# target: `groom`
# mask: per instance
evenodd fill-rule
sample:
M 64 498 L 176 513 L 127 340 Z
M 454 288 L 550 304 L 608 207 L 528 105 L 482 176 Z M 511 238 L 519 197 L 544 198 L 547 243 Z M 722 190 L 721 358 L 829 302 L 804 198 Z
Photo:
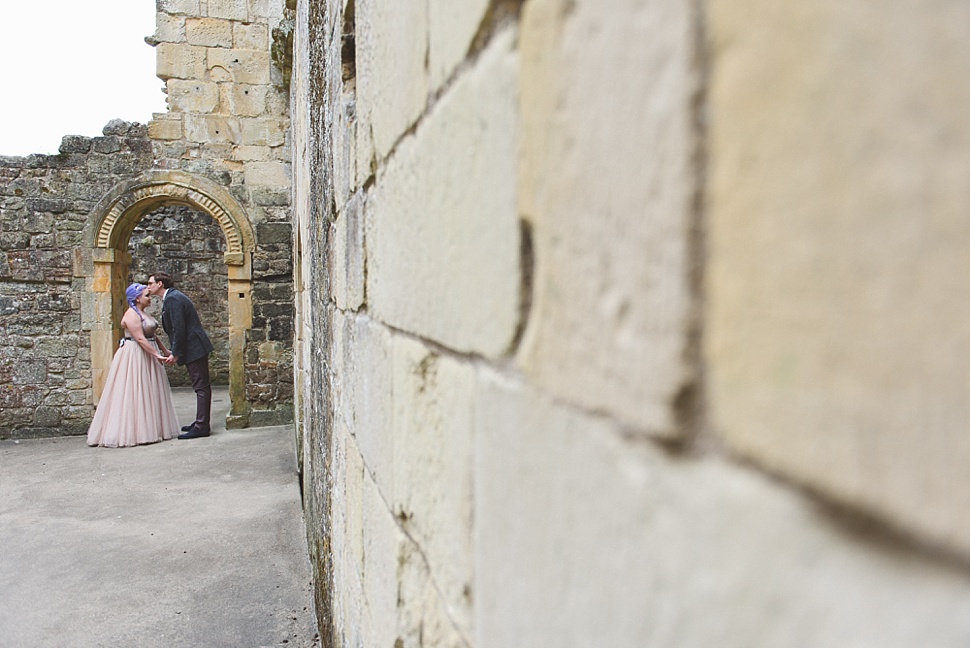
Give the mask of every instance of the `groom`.
M 185 365 L 197 397 L 197 410 L 195 422 L 183 427 L 178 439 L 192 439 L 210 436 L 211 386 L 209 375 L 208 356 L 213 350 L 213 345 L 203 328 L 197 311 L 190 299 L 175 288 L 171 275 L 164 272 L 156 272 L 149 276 L 147 287 L 149 293 L 163 300 L 162 325 L 169 338 L 171 354 L 163 361 L 168 364 Z

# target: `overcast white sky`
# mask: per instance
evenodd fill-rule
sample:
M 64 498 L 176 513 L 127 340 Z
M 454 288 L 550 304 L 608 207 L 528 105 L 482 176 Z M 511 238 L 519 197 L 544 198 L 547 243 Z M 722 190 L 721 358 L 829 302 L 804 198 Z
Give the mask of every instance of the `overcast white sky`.
M 118 118 L 131 122 L 148 123 L 153 112 L 166 112 L 162 81 L 155 76 L 155 50 L 143 40 L 154 33 L 155 0 L 0 0 L 0 155 L 26 155 L 32 153 L 56 153 L 63 136 L 69 134 L 97 136 L 111 119 Z

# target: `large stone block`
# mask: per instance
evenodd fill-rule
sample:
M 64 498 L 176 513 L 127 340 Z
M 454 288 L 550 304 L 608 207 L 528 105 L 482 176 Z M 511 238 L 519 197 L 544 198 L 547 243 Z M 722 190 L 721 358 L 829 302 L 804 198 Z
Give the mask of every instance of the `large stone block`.
M 940 2 L 930 12 L 924 5 L 895 1 L 878 5 L 834 0 L 797 7 L 750 1 L 715 2 L 710 21 L 714 52 L 710 101 L 710 170 L 706 330 L 712 422 L 738 453 L 842 502 L 860 506 L 925 539 L 970 554 L 970 484 L 965 475 L 970 456 L 970 302 L 970 122 L 963 107 L 970 102 L 970 13 L 965 2 Z
M 6 232 L 0 233 L 0 250 L 25 250 L 30 247 L 31 237 L 26 231 L 17 231 L 15 232 Z
M 269 86 L 267 89 L 265 114 L 277 117 L 284 121 L 289 120 L 289 97 L 287 93 L 282 91 L 278 86 Z
M 182 14 L 195 16 L 200 15 L 200 0 L 156 0 L 156 8 L 157 12 L 162 12 L 170 14 Z
M 328 239 L 329 249 L 330 288 L 331 297 L 338 308 L 345 310 L 358 310 L 364 303 L 365 273 L 364 222 L 365 212 L 359 193 L 343 209 L 331 226 L 331 235 Z
M 429 5 L 429 37 L 428 54 L 429 82 L 432 89 L 438 89 L 465 59 L 471 46 L 473 39 L 480 29 L 490 4 L 488 0 L 430 0 Z
M 343 502 L 341 506 L 331 507 L 327 526 L 329 560 L 332 570 L 328 578 L 335 588 L 345 589 L 354 579 L 347 573 L 353 569 L 348 563 L 350 552 L 346 546 L 348 539 L 347 519 L 352 506 L 360 507 L 361 502 L 348 503 L 346 490 L 347 464 L 347 444 L 349 436 L 344 425 L 338 423 L 332 429 L 328 445 L 330 454 L 328 465 L 328 471 L 332 478 L 328 479 L 327 496 L 334 502 Z M 342 630 L 340 620 L 341 615 L 337 614 L 334 618 L 334 627 L 338 633 Z M 314 484 L 314 492 L 321 485 Z M 350 453 L 359 457 L 356 452 Z
M 270 56 L 268 51 L 230 49 L 217 49 L 213 48 L 207 50 L 207 68 L 213 72 L 221 71 L 228 75 L 229 80 L 239 84 L 266 85 L 270 83 Z
M 38 198 L 28 198 L 25 202 L 25 206 L 28 212 L 49 212 L 52 214 L 62 214 L 70 209 L 71 205 L 71 201 L 66 198 L 58 198 L 40 197 Z M 89 140 L 87 146 L 90 148 L 91 141 Z M 27 231 L 31 231 L 28 227 Z
M 219 105 L 220 99 L 220 92 L 218 84 L 196 80 L 189 81 L 176 79 L 170 79 L 166 84 L 170 109 L 177 112 L 208 113 L 214 112 Z
M 363 523 L 364 564 L 363 571 L 365 615 L 360 635 L 363 639 L 362 646 L 394 646 L 397 635 L 397 613 L 399 584 L 397 576 L 406 541 L 386 503 L 386 496 L 365 471 L 362 525 Z
M 188 18 L 185 23 L 185 32 L 186 40 L 189 44 L 210 47 L 216 47 L 229 48 L 233 46 L 233 22 L 226 20 L 211 18 Z
M 181 116 L 168 113 L 155 113 L 152 120 L 148 123 L 148 131 L 151 138 L 157 140 L 179 140 L 183 137 L 182 122 Z
M 34 413 L 34 423 L 36 426 L 47 427 L 56 427 L 60 425 L 62 419 L 60 410 L 58 408 L 50 407 L 38 407 Z
M 267 50 L 270 44 L 267 25 L 262 23 L 233 23 L 233 47 L 246 50 Z
M 0 385 L 0 429 L 17 426 L 22 426 L 31 419 L 30 411 L 23 409 L 23 395 L 21 390 L 10 384 Z M 9 430 L 4 430 L 5 434 L 9 434 Z
M 78 341 L 76 337 L 64 336 L 66 337 L 49 337 L 38 340 L 35 347 L 37 351 L 42 357 L 53 358 L 67 358 L 76 357 L 78 353 Z
M 806 646 L 963 646 L 970 635 L 970 580 L 965 571 L 906 553 L 861 534 L 847 533 L 798 494 L 755 473 L 714 459 L 672 457 L 656 446 L 628 438 L 621 426 L 558 404 L 517 382 L 483 371 L 476 405 L 475 604 L 475 647 L 540 646 L 676 646 L 683 648 L 800 648 Z
M 508 352 L 518 324 L 520 289 L 520 231 L 515 209 L 518 127 L 516 103 L 517 58 L 511 49 L 512 37 L 508 32 L 496 42 L 440 102 L 414 134 L 402 142 L 368 199 L 366 225 L 368 305 L 375 318 L 457 350 L 496 357 Z
M 405 542 L 398 558 L 398 636 L 395 645 L 405 648 L 421 648 L 425 646 L 457 647 L 473 645 L 471 637 L 459 629 L 439 593 L 439 585 L 429 570 L 422 551 L 414 542 Z
M 241 131 L 240 144 L 251 146 L 265 146 L 274 147 L 284 144 L 286 135 L 284 130 L 286 125 L 278 119 L 252 118 L 243 117 L 239 119 Z
M 240 84 L 223 84 L 228 96 L 228 105 L 232 114 L 239 117 L 254 117 L 263 114 L 266 108 L 266 97 L 268 90 L 268 86 L 256 86 Z
M 248 160 L 258 160 L 263 161 L 273 159 L 274 155 L 273 149 L 267 146 L 255 146 L 241 145 L 233 148 L 232 155 L 233 160 L 247 161 Z
M 358 173 L 366 178 L 372 170 L 372 158 L 383 159 L 405 132 L 426 108 L 428 90 L 425 64 L 428 23 L 426 2 L 382 2 L 378 0 L 361 0 L 355 6 L 356 28 L 356 73 L 358 133 Z
M 207 115 L 187 114 L 184 121 L 185 139 L 191 142 L 214 144 L 223 143 L 240 143 L 242 137 L 239 119 L 216 115 Z
M 40 204 L 32 206 L 28 200 L 28 209 L 41 209 L 46 210 L 41 212 L 28 211 L 25 217 L 21 222 L 22 231 L 32 234 L 50 233 L 54 224 L 54 215 L 55 211 L 48 209 L 53 206 L 58 209 L 58 206 L 47 204 L 53 201 L 39 199 L 33 201 Z M 60 214 L 67 210 L 60 208 Z
M 250 8 L 251 16 L 261 18 L 278 18 L 282 16 L 284 12 L 284 0 L 250 0 Z
M 376 479 L 382 494 L 389 502 L 393 500 L 393 465 L 394 455 L 392 387 L 393 383 L 392 338 L 388 330 L 364 316 L 338 314 L 334 315 L 332 352 L 334 371 L 342 378 L 334 389 L 334 410 L 354 436 L 366 468 Z
M 693 379 L 685 359 L 691 306 L 689 242 L 695 182 L 690 108 L 697 74 L 692 69 L 692 4 L 673 0 L 646 3 L 630 0 L 539 0 L 525 4 L 520 39 L 522 50 L 523 161 L 520 211 L 534 226 L 535 267 L 531 313 L 521 356 L 522 366 L 536 382 L 565 400 L 620 418 L 638 432 L 670 437 L 680 434 L 674 404 Z
M 264 246 L 281 243 L 287 244 L 291 242 L 292 238 L 292 226 L 288 223 L 261 223 L 256 226 L 257 234 L 257 239 L 260 245 Z M 263 301 L 269 301 L 269 297 L 263 297 Z M 285 298 L 278 301 L 288 301 Z
M 364 471 L 360 456 L 351 437 L 343 424 L 338 420 L 333 440 L 331 470 L 335 478 L 332 494 L 333 501 L 340 501 L 342 505 L 331 510 L 331 541 L 330 548 L 333 561 L 333 579 L 336 604 L 333 618 L 335 634 L 342 637 L 344 645 L 362 645 L 362 633 L 367 620 L 365 613 L 367 604 L 364 593 L 363 496 Z
M 357 154 L 356 150 L 357 142 L 355 125 L 357 104 L 351 93 L 344 93 L 333 116 L 333 124 L 331 128 L 332 139 L 334 200 L 338 206 L 343 205 L 357 188 Z
M 273 161 L 246 161 L 244 165 L 244 175 L 246 183 L 251 187 L 290 187 L 290 166 L 289 162 Z
M 242 21 L 247 22 L 249 18 L 248 0 L 207 0 L 207 15 L 212 18 L 218 18 Z
M 365 468 L 356 444 L 346 430 L 343 436 L 347 444 L 344 475 L 344 532 L 343 542 L 346 553 L 345 559 L 346 573 L 350 578 L 345 582 L 352 587 L 354 591 L 362 593 L 363 589 L 362 581 L 364 568 L 364 542 L 363 521 Z
M 92 140 L 92 150 L 97 153 L 106 154 L 116 153 L 122 149 L 122 141 L 120 137 L 115 135 L 104 137 L 97 137 Z
M 185 16 L 172 15 L 165 13 L 156 13 L 156 25 L 154 37 L 155 41 L 162 42 L 177 43 L 185 41 Z
M 394 511 L 409 536 L 420 548 L 449 616 L 467 637 L 472 631 L 473 556 L 472 552 L 473 494 L 472 439 L 476 378 L 472 365 L 443 356 L 418 342 L 398 335 L 394 343 Z
M 19 359 L 14 365 L 12 372 L 12 383 L 21 385 L 28 384 L 45 384 L 48 374 L 48 366 L 47 361 L 42 358 L 36 359 L 28 359 Z
M 204 79 L 206 70 L 206 52 L 205 48 L 179 43 L 159 43 L 156 47 L 156 74 L 161 80 L 176 79 Z

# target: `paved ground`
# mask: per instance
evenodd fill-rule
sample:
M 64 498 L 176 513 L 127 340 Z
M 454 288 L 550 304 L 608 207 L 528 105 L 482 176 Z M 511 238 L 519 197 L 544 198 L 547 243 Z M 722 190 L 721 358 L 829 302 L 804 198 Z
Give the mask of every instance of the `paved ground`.
M 316 646 L 310 575 L 296 473 L 291 426 L 226 431 L 224 424 L 229 399 L 225 389 L 215 393 L 211 438 L 169 441 L 130 449 L 87 448 L 84 437 L 0 442 L 0 646 L 6 648 L 65 647 L 210 648 L 299 647 Z M 181 422 L 194 419 L 194 393 L 178 388 L 175 401 Z

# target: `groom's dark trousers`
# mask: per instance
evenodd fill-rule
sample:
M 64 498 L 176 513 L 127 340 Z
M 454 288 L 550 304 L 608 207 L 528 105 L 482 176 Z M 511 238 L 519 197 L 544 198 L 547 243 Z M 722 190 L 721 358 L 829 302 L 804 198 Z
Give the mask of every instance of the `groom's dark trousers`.
M 200 359 L 190 362 L 185 365 L 197 397 L 197 412 L 194 426 L 204 430 L 210 430 L 210 421 L 212 390 L 209 374 L 208 354 Z

